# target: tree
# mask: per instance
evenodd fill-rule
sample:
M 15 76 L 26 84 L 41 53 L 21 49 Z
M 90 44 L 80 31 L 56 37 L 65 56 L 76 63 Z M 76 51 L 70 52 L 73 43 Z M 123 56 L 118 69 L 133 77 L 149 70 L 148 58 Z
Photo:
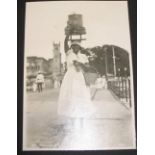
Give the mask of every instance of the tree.
M 90 59 L 90 64 L 94 67 L 95 67 L 99 74 L 104 75 L 106 74 L 106 69 L 108 74 L 114 74 L 113 56 L 112 46 L 114 48 L 114 52 L 116 59 L 115 58 L 116 64 L 116 76 L 121 76 L 130 75 L 129 60 L 129 53 L 124 49 L 120 47 L 113 45 L 104 45 L 101 47 L 102 46 L 97 46 L 89 49 L 93 58 Z M 106 66 L 107 64 L 107 68 Z

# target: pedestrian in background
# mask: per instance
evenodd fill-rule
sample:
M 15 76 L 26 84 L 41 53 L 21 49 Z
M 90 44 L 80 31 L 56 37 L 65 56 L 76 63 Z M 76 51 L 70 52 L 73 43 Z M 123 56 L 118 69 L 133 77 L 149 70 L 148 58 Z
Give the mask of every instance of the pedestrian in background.
M 37 91 L 37 87 L 36 80 L 33 84 L 32 89 L 33 87 L 33 92 L 36 92 Z
M 42 71 L 39 71 L 36 78 L 36 81 L 38 92 L 42 92 L 43 91 L 44 79 L 44 75 L 40 72 Z
M 106 89 L 107 88 L 106 85 L 106 81 L 105 77 L 100 75 L 99 79 L 98 77 L 95 83 L 97 89 Z
M 100 90 L 107 89 L 107 82 L 105 76 L 103 76 L 99 75 L 99 76 L 96 80 L 94 85 L 93 85 L 90 87 L 95 89 L 95 90 L 93 94 L 92 95 L 91 99 L 93 100 L 95 97 L 96 93 Z

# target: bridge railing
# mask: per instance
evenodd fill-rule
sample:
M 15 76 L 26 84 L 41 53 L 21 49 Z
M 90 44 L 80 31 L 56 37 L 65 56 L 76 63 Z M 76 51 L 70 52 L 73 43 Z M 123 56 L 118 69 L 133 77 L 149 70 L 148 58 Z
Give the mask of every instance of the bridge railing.
M 109 80 L 108 81 L 108 89 L 112 91 L 119 99 L 121 102 L 129 106 L 129 107 L 133 106 L 131 104 L 131 90 L 130 79 L 127 77 L 119 77 L 117 78 L 113 78 Z

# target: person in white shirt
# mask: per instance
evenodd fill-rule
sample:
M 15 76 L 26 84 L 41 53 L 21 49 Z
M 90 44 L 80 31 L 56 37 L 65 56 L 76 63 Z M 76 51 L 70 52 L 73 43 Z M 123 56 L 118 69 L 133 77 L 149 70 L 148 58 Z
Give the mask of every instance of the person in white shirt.
M 40 72 L 42 71 L 39 71 L 36 78 L 36 81 L 38 92 L 42 92 L 43 91 L 44 77 L 44 75 Z
M 97 77 L 96 83 L 95 81 L 96 87 L 98 89 L 104 89 L 102 88 L 106 89 L 106 81 L 105 77 L 101 77 L 101 75 L 98 79 Z
M 95 85 L 94 85 L 91 87 L 96 89 L 95 90 L 91 98 L 92 98 L 92 101 L 95 97 L 96 93 L 100 90 L 107 89 L 107 82 L 105 77 L 100 75 L 99 76 L 96 80 Z

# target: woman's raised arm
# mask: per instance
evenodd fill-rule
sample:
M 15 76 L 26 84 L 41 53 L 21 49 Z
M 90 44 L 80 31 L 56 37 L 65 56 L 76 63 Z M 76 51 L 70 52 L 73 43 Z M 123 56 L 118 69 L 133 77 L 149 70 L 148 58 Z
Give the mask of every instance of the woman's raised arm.
M 66 35 L 64 42 L 64 50 L 66 54 L 69 49 L 68 40 L 69 42 L 69 35 Z

